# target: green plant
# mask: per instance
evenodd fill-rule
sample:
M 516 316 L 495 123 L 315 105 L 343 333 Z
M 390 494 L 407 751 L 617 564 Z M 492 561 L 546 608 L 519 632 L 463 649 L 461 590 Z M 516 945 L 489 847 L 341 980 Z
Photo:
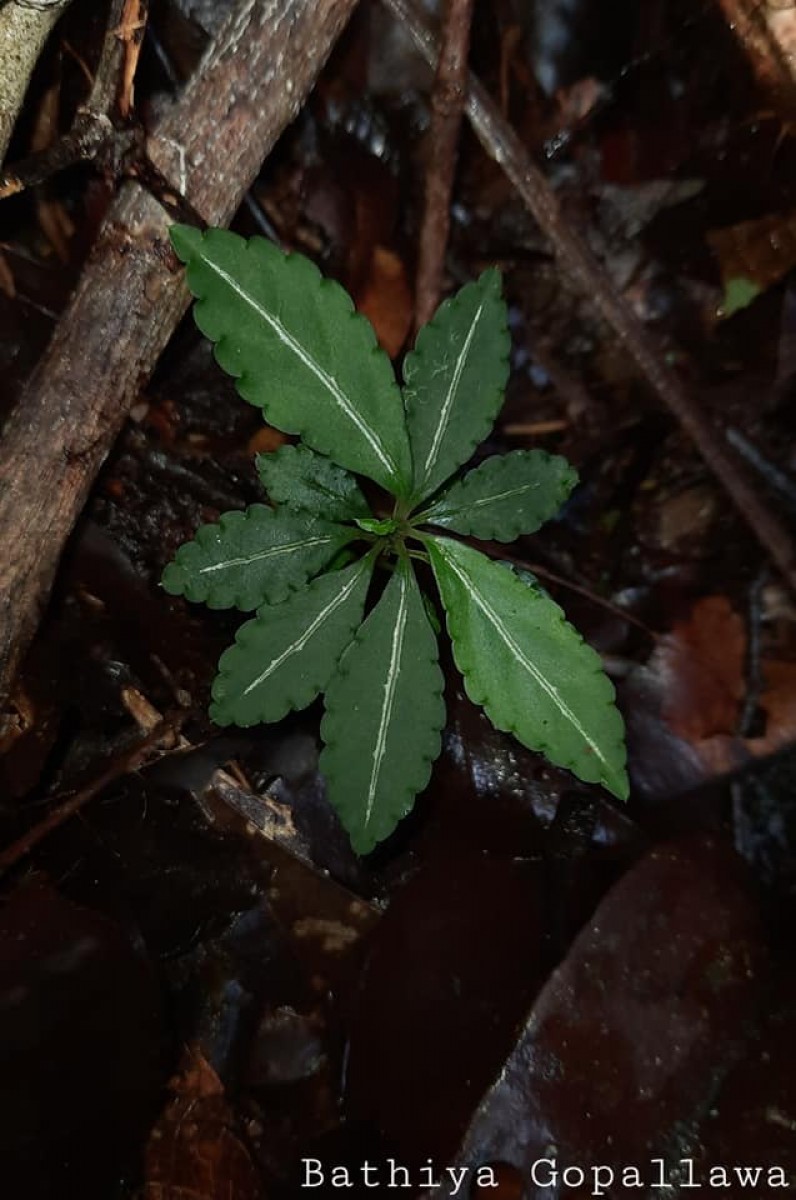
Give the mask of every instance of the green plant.
M 432 528 L 480 539 L 507 541 L 535 530 L 558 510 L 578 478 L 566 460 L 535 450 L 490 457 L 454 483 L 449 481 L 489 432 L 501 406 L 508 373 L 509 338 L 499 272 L 490 269 L 442 305 L 405 360 L 403 392 L 368 322 L 355 312 L 349 296 L 300 255 L 286 255 L 265 240 L 175 225 L 171 240 L 187 271 L 197 325 L 215 344 L 216 358 L 246 400 L 260 407 L 270 424 L 303 440 L 257 458 L 258 473 L 273 504 L 225 514 L 181 547 L 162 577 L 165 590 L 214 607 L 256 611 L 221 658 L 210 712 L 220 725 L 272 722 L 326 694 L 321 764 L 330 797 L 359 853 L 365 853 L 390 834 L 425 786 L 440 748 L 445 714 L 433 609 L 420 590 L 413 562 L 429 562 L 438 586 L 456 661 L 470 698 L 483 707 L 495 726 L 589 782 L 600 782 L 620 798 L 627 796 L 622 720 L 597 655 L 565 620 L 561 610 L 533 579 Z M 391 510 L 374 515 L 353 473 L 367 477 L 392 495 Z M 387 583 L 365 616 L 375 565 L 389 568 Z

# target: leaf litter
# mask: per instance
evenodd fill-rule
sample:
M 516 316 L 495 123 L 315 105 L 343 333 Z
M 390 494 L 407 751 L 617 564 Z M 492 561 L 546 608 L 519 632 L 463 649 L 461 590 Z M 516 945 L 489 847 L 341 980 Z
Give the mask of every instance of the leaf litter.
M 749 599 L 760 560 L 685 442 L 655 415 L 496 173 L 472 147 L 464 152 L 449 266 L 457 283 L 498 261 L 507 274 L 513 341 L 509 405 L 486 453 L 536 449 L 540 443 L 505 427 L 555 422 L 542 447 L 575 463 L 582 479 L 561 520 L 520 545 L 524 559 L 586 589 L 554 596 L 610 665 L 630 727 L 634 796 L 626 813 L 489 727 L 445 667 L 449 716 L 438 768 L 408 825 L 374 862 L 359 863 L 325 804 L 318 768 L 318 712 L 266 729 L 214 732 L 204 717 L 217 658 L 234 629 L 224 612 L 204 613 L 158 593 L 154 583 L 179 544 L 200 524 L 262 497 L 248 446 L 259 427 L 185 329 L 95 488 L 16 694 L 1 761 L 6 841 L 36 822 L 44 805 L 88 783 L 140 733 L 121 696 L 133 686 L 161 713 L 186 704 L 190 747 L 107 787 L 80 819 L 50 837 L 24 866 L 45 874 L 46 900 L 19 871 L 5 879 L 6 948 L 35 926 L 40 967 L 4 953 L 4 996 L 41 995 L 14 1010 L 31 1040 L 6 1032 L 5 1187 L 35 1197 L 62 1193 L 73 1176 L 83 1197 L 141 1194 L 147 1137 L 175 1111 L 167 1089 L 186 1045 L 196 1047 L 223 1087 L 224 1118 L 211 1133 L 211 1158 L 232 1130 L 256 1172 L 258 1195 L 297 1196 L 302 1153 L 355 1164 L 367 1156 L 501 1162 L 506 1189 L 516 1186 L 514 1143 L 553 1127 L 577 1162 L 595 1161 L 603 1145 L 581 1117 L 587 1097 L 622 1154 L 681 1151 L 696 1162 L 778 1160 L 793 1171 L 792 988 L 794 615 L 788 595 L 769 579 L 757 610 Z M 716 408 L 785 474 L 793 469 L 787 383 L 774 387 L 777 361 L 787 364 L 786 284 L 767 280 L 758 302 L 715 329 L 723 287 L 708 235 L 792 209 L 792 136 L 764 107 L 716 14 L 658 0 L 614 39 L 605 21 L 598 43 L 569 32 L 576 67 L 560 88 L 598 78 L 599 100 L 581 106 L 546 101 L 527 86 L 538 50 L 514 4 L 500 9 L 501 30 L 518 23 L 504 95 L 513 121 L 555 150 L 550 162 L 574 212 L 588 212 L 603 180 L 631 191 L 663 176 L 705 182 L 699 194 L 645 215 L 641 232 L 598 231 L 604 247 L 634 269 L 635 294 L 670 346 L 711 382 Z M 341 183 L 363 209 L 392 211 L 397 226 L 366 238 L 411 262 L 409 217 L 384 177 L 396 169 L 405 195 L 417 164 L 418 92 L 382 99 L 361 89 L 384 50 L 376 34 L 360 34 L 328 69 L 320 99 L 266 169 L 256 189 L 294 246 L 342 264 L 356 239 L 317 222 L 318 205 Z M 69 287 L 34 243 L 19 205 L 2 233 L 17 297 L 1 296 L 10 396 L 36 357 Z M 551 354 L 595 397 L 589 420 L 573 422 L 555 381 L 534 358 L 534 330 L 542 324 Z M 78 250 L 96 218 L 97 197 L 64 180 Z M 478 68 L 498 85 L 500 38 L 488 20 L 474 40 Z M 185 29 L 166 4 L 154 16 L 159 39 L 178 47 Z M 535 1052 L 508 1098 L 494 1082 L 531 1044 Z M 92 36 L 76 7 L 67 31 L 84 51 Z M 627 608 L 657 639 L 600 606 L 606 596 Z M 113 982 L 124 983 L 112 1031 L 102 1018 Z M 290 814 L 285 849 L 261 831 Z M 392 306 L 387 278 L 367 266 L 383 306 Z M 348 162 L 379 162 L 372 187 Z M 178 1185 L 179 1169 L 151 1173 L 149 1184 Z M 654 1043 L 671 1048 L 663 1077 Z M 651 1088 L 637 1128 L 639 1085 Z M 318 190 L 303 186 L 321 161 Z

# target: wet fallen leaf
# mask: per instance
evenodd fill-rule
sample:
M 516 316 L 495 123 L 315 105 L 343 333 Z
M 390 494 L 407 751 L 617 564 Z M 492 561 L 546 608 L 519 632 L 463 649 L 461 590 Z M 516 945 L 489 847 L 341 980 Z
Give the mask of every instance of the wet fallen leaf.
M 350 1111 L 379 1131 L 404 1162 L 422 1164 L 430 1154 L 440 1163 L 453 1151 L 475 1103 L 511 1047 L 514 1029 L 544 975 L 542 873 L 540 862 L 512 856 L 456 853 L 447 860 L 432 860 L 399 891 L 373 935 L 351 1031 L 347 1079 Z
M 783 278 L 796 263 L 796 210 L 783 214 L 773 214 L 709 232 L 707 238 L 719 264 L 725 291 L 719 315 L 726 318 L 749 305 L 754 299 Z
M 537 998 L 515 1046 L 475 1112 L 456 1161 L 460 1167 L 499 1162 L 519 1170 L 526 1176 L 536 1160 L 555 1157 L 562 1165 L 624 1167 L 635 1163 L 648 1171 L 651 1157 L 668 1153 L 679 1130 L 704 1113 L 719 1081 L 736 1061 L 737 1047 L 762 998 L 760 975 L 767 961 L 760 942 L 756 907 L 732 849 L 717 839 L 692 839 L 649 852 L 610 892 Z M 554 1200 L 561 1195 L 588 1194 L 556 1185 L 544 1194 Z M 453 1195 L 445 1188 L 434 1197 Z
M 676 624 L 671 632 L 663 637 L 653 654 L 650 665 L 662 680 L 663 714 L 672 729 L 687 740 L 698 740 L 718 733 L 735 734 L 744 690 L 743 672 L 746 640 L 742 620 L 724 596 L 708 596 L 697 602 L 688 620 Z
M 146 1150 L 146 1171 L 145 1200 L 212 1200 L 264 1200 L 265 1194 L 249 1153 L 236 1131 L 234 1115 L 225 1097 L 224 1089 L 216 1073 L 198 1050 L 188 1051 L 183 1069 L 169 1084 L 173 1097 L 152 1132 Z
M 702 748 L 719 765 L 727 738 L 738 741 L 737 748 L 759 756 L 772 753 L 796 738 L 796 663 L 765 660 L 761 663 L 762 685 L 759 704 L 766 716 L 766 729 L 761 735 L 742 739 L 737 736 L 741 707 L 747 687 L 745 676 L 746 634 L 742 620 L 725 597 L 711 596 L 698 600 L 687 620 L 679 623 L 659 641 L 649 664 L 661 688 L 662 714 L 670 729 L 677 735 Z

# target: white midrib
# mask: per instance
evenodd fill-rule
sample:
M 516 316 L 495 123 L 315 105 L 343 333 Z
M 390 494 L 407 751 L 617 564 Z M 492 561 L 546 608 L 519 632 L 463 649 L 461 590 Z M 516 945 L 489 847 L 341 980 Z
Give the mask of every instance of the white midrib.
M 324 608 L 297 639 L 272 661 L 266 669 L 251 683 L 247 687 L 241 695 L 245 696 L 258 687 L 276 671 L 293 655 L 301 652 L 317 631 L 347 599 L 359 582 L 361 577 L 361 570 L 354 577 Z
M 474 603 L 481 611 L 516 658 L 556 706 L 562 714 L 575 728 L 588 746 L 609 772 L 611 768 L 598 745 L 588 733 L 554 686 L 527 657 L 498 616 L 474 587 L 470 579 L 448 555 L 441 551 L 447 564 L 463 585 Z
M 387 735 L 395 702 L 396 689 L 400 672 L 399 661 L 401 653 L 407 617 L 407 588 L 406 579 L 402 577 L 399 607 L 392 639 L 390 660 L 384 688 L 384 694 L 366 802 L 365 827 L 367 827 L 371 817 L 383 760 L 386 750 Z
M 483 300 L 475 315 L 460 352 L 457 358 L 453 374 L 440 412 L 440 416 L 424 466 L 424 473 L 427 481 L 431 470 L 435 464 L 439 453 L 440 446 L 450 420 L 450 415 L 473 338 L 484 307 Z
M 278 318 L 271 314 L 246 292 L 232 276 L 212 260 L 203 257 L 202 262 L 227 283 L 236 294 L 266 322 L 280 340 L 318 380 L 328 391 L 339 408 L 365 438 L 381 464 L 391 475 L 397 474 L 396 465 L 375 432 L 360 415 L 336 382 L 289 332 Z
M 487 496 L 475 501 L 466 501 L 466 499 L 460 504 L 452 506 L 449 512 L 464 512 L 470 509 L 492 504 L 531 491 L 537 490 L 539 486 L 538 483 L 522 485 L 502 493 Z
M 312 548 L 328 544 L 334 540 L 333 535 L 326 535 L 286 544 L 260 551 L 248 556 L 234 558 L 210 565 L 199 570 L 197 574 L 211 573 L 231 567 L 249 565 L 255 562 L 300 550 Z

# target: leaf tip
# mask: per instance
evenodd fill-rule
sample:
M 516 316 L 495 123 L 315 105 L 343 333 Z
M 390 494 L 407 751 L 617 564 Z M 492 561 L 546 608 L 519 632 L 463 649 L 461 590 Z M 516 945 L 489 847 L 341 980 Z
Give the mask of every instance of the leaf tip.
M 612 772 L 609 778 L 604 779 L 604 785 L 608 791 L 623 803 L 628 801 L 630 792 L 630 785 L 626 769 L 623 767 Z
M 492 266 L 485 269 L 478 278 L 478 284 L 484 291 L 491 292 L 497 295 L 502 294 L 502 289 L 503 279 L 501 270 L 497 266 Z

